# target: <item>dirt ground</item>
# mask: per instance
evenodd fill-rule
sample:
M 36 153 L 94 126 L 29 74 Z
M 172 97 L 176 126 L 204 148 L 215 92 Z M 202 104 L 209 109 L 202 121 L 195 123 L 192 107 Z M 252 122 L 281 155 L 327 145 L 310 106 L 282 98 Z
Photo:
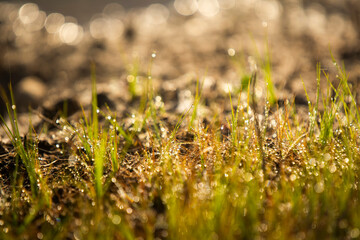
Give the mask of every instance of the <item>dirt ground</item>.
M 204 103 L 203 114 L 229 111 L 226 91 L 239 89 L 242 76 L 250 73 L 248 58 L 257 59 L 257 65 L 261 66 L 260 59 L 266 59 L 266 41 L 269 45 L 272 68 L 272 76 L 278 100 L 294 99 L 297 105 L 307 105 L 301 80 L 302 77 L 312 100 L 316 86 L 316 63 L 320 62 L 323 70 L 330 73 L 330 80 L 336 83 L 335 68 L 331 60 L 329 48 L 339 63 L 343 61 L 349 74 L 349 80 L 355 88 L 360 84 L 360 2 L 355 0 L 337 1 L 328 0 L 308 1 L 293 0 L 281 1 L 249 1 L 239 1 L 230 9 L 221 9 L 216 16 L 208 17 L 205 10 L 188 16 L 181 15 L 175 7 L 167 8 L 162 5 L 152 5 L 147 8 L 128 11 L 116 11 L 116 8 L 104 10 L 103 15 L 97 17 L 98 25 L 89 23 L 79 27 L 73 18 L 64 18 L 70 29 L 79 29 L 78 38 L 72 41 L 57 33 L 49 33 L 51 25 L 39 26 L 29 20 L 31 16 L 25 16 L 19 5 L 0 2 L 0 78 L 2 88 L 6 89 L 11 79 L 14 90 L 19 118 L 23 131 L 27 129 L 29 106 L 48 119 L 56 121 L 65 102 L 69 102 L 68 116 L 77 116 L 81 114 L 81 106 L 88 110 L 91 99 L 91 83 L 90 79 L 91 63 L 95 63 L 100 107 L 107 105 L 121 117 L 127 117 L 138 105 L 127 89 L 133 75 L 137 75 L 136 91 L 141 91 L 150 68 L 155 90 L 169 113 L 180 113 L 190 106 L 193 100 L 197 78 L 204 80 L 203 99 Z M 40 124 L 45 120 L 33 113 L 33 124 Z M 258 84 L 259 96 L 264 96 L 263 84 Z M 6 115 L 5 105 L 0 103 L 0 114 Z M 51 14 L 39 12 L 47 17 Z M 261 75 L 259 81 L 264 82 Z

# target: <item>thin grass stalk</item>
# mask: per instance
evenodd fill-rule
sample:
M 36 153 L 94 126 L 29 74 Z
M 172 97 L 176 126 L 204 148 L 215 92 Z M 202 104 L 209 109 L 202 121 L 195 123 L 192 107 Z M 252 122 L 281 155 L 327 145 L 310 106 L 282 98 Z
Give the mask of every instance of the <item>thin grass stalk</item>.
M 262 168 L 264 176 L 266 176 L 266 164 L 265 155 L 263 147 L 263 140 L 261 132 L 261 129 L 257 114 L 258 110 L 257 109 L 257 103 L 255 95 L 255 87 L 257 76 L 256 70 L 254 71 L 253 72 L 251 77 L 252 91 L 252 106 L 254 113 L 255 131 L 258 141 L 258 145 L 260 154 L 260 158 L 262 162 Z
M 198 114 L 198 108 L 200 101 L 202 93 L 203 85 L 205 81 L 202 81 L 201 84 L 199 79 L 198 78 L 196 84 L 195 97 L 193 105 L 193 110 L 190 121 L 189 127 L 188 129 L 190 130 L 194 127 L 194 123 L 196 118 Z
M 271 55 L 268 38 L 268 34 L 266 32 L 266 40 L 265 44 L 266 50 L 266 54 L 265 63 L 262 64 L 264 65 L 263 67 L 265 75 L 265 79 L 267 88 L 268 98 L 270 105 L 272 105 L 276 104 L 277 100 L 275 90 L 274 84 L 272 80 L 272 74 L 271 59 Z
M 92 133 L 90 136 L 90 138 L 96 138 L 98 135 L 98 109 L 97 98 L 96 79 L 96 67 L 94 63 L 92 63 L 91 66 L 91 71 L 92 89 L 92 120 Z

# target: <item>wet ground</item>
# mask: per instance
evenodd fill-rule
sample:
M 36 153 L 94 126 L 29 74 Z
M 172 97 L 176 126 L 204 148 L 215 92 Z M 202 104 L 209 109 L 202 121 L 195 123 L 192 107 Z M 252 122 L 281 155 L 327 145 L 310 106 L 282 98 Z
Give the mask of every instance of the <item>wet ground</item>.
M 123 7 L 119 4 L 106 5 L 101 14 L 94 15 L 90 21 L 80 24 L 75 18 L 44 11 L 35 4 L 17 4 L 0 2 L 0 75 L 2 87 L 6 89 L 11 79 L 22 126 L 27 129 L 29 107 L 35 110 L 34 125 L 44 123 L 44 117 L 55 122 L 66 103 L 68 107 L 66 114 L 75 118 L 81 114 L 81 106 L 88 110 L 91 99 L 91 64 L 95 65 L 100 107 L 107 105 L 120 116 L 127 117 L 138 107 L 138 99 L 147 79 L 151 75 L 157 99 L 169 113 L 180 114 L 190 106 L 193 101 L 197 79 L 204 81 L 202 115 L 229 112 L 227 91 L 238 92 L 241 87 L 241 79 L 250 74 L 249 60 L 254 59 L 259 68 L 266 65 L 266 59 L 271 60 L 272 74 L 276 96 L 280 102 L 286 99 L 294 100 L 300 106 L 307 106 L 301 78 L 313 100 L 316 86 L 316 64 L 320 61 L 323 71 L 330 73 L 330 80 L 336 83 L 336 69 L 331 59 L 329 48 L 339 63 L 343 61 L 349 74 L 349 80 L 355 89 L 360 83 L 360 2 L 355 0 L 337 1 L 302 1 L 298 0 L 278 1 L 273 0 L 221 1 L 212 0 L 206 1 L 178 0 L 173 3 L 152 4 L 142 8 L 129 10 L 130 6 Z M 264 75 L 259 73 L 258 96 L 264 99 Z M 0 108 L 2 116 L 6 112 L 3 102 Z

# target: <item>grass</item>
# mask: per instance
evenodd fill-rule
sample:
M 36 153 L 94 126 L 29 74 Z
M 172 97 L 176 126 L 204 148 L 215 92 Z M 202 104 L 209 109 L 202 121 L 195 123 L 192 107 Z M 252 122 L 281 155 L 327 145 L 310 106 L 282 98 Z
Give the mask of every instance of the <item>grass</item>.
M 180 116 L 175 126 L 164 119 L 166 112 L 156 107 L 154 93 L 151 82 L 151 71 L 149 70 L 139 110 L 134 112 L 132 126 L 124 128 L 124 119 L 118 119 L 115 113 L 105 113 L 97 107 L 95 70 L 92 66 L 92 110 L 76 123 L 61 122 L 61 127 L 67 135 L 48 150 L 53 157 L 45 159 L 38 135 L 31 128 L 25 137 L 20 136 L 14 99 L 8 102 L 9 127 L 3 119 L 3 127 L 12 143 L 7 147 L 12 150 L 1 158 L 0 188 L 2 196 L 0 200 L 0 239 L 341 239 L 355 239 L 360 237 L 359 170 L 360 158 L 359 123 L 359 111 L 344 67 L 340 67 L 334 60 L 339 84 L 335 86 L 331 81 L 331 77 L 318 66 L 316 79 L 317 89 L 316 99 L 313 104 L 309 98 L 308 119 L 299 122 L 296 106 L 290 101 L 286 101 L 283 107 L 262 105 L 255 97 L 256 72 L 252 73 L 247 85 L 247 103 L 240 103 L 242 91 L 236 97 L 229 92 L 229 100 L 232 110 L 227 122 L 222 124 L 219 115 L 212 122 L 204 124 L 197 113 L 201 100 L 201 83 L 197 82 L 194 106 Z M 264 62 L 265 77 L 271 82 L 270 63 Z M 138 96 L 137 86 L 130 82 L 129 91 L 132 97 Z M 275 101 L 271 93 L 275 89 L 268 89 L 266 102 Z M 326 78 L 326 86 L 320 86 L 320 78 Z M 266 116 L 263 122 L 257 119 L 264 111 Z M 233 106 L 232 97 L 238 98 L 237 107 Z

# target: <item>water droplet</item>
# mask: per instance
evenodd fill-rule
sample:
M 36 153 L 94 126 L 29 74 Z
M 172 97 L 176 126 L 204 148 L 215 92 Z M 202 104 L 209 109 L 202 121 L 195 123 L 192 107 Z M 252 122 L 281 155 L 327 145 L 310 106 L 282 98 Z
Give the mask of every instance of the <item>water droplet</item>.
M 37 238 L 39 239 L 43 239 L 43 234 L 40 232 L 37 233 Z
M 12 109 L 15 110 L 16 109 L 16 105 L 12 105 Z
M 333 165 L 330 165 L 329 169 L 330 173 L 332 173 L 336 172 L 337 168 L 336 168 L 335 164 L 331 164 Z
M 229 48 L 227 52 L 228 52 L 228 55 L 232 57 L 235 56 L 236 52 L 235 49 L 231 48 Z
M 156 58 L 156 53 L 154 53 L 156 52 L 152 53 L 151 57 L 154 58 Z
M 247 172 L 246 174 L 245 172 L 244 179 L 246 182 L 250 182 L 253 178 L 253 175 L 251 173 Z
M 327 154 L 324 154 L 324 159 L 325 161 L 329 161 L 331 159 L 331 155 L 329 153 L 325 153 Z
M 295 181 L 297 177 L 295 174 L 291 174 L 290 176 L 290 180 L 293 181 Z
M 350 233 L 350 237 L 356 239 L 354 238 L 358 238 L 360 235 L 360 230 L 357 228 L 355 228 L 351 230 Z
M 315 192 L 318 193 L 322 193 L 324 190 L 324 183 L 322 182 L 318 182 L 314 187 Z
M 126 211 L 128 214 L 132 214 L 133 210 L 133 209 L 129 207 L 129 208 L 126 209 Z
M 343 219 L 339 221 L 339 228 L 344 229 L 348 227 L 348 223 L 346 219 Z
M 120 224 L 121 222 L 121 217 L 117 215 L 114 215 L 112 219 L 112 223 L 116 225 Z
M 309 163 L 311 166 L 315 166 L 316 164 L 316 159 L 315 158 L 311 158 L 309 161 Z

